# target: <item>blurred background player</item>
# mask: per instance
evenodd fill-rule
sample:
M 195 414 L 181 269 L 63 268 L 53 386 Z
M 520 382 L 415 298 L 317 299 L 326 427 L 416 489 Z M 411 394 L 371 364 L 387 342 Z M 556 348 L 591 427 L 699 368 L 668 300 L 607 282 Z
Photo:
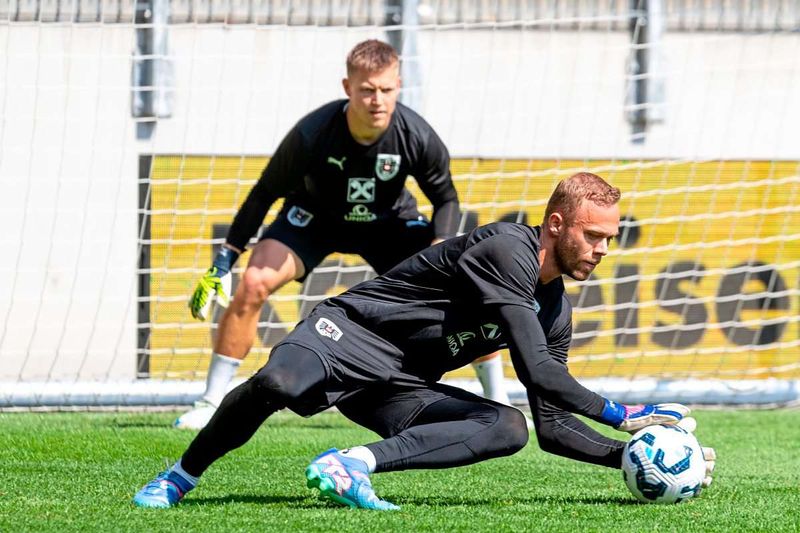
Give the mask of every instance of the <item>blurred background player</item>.
M 562 275 L 584 282 L 607 254 L 611 241 L 619 234 L 619 191 L 594 174 L 579 173 L 561 182 L 551 197 L 541 226 L 499 222 L 487 225 L 417 253 L 383 275 L 320 303 L 273 351 L 266 365 L 250 379 L 230 392 L 210 421 L 172 468 L 156 477 L 134 496 L 134 504 L 144 507 L 169 507 L 178 503 L 210 465 L 226 453 L 246 443 L 271 414 L 285 407 L 307 417 L 336 405 L 343 415 L 380 435 L 383 440 L 344 450 L 328 449 L 306 467 L 307 484 L 338 504 L 377 510 L 399 509 L 374 494 L 369 473 L 418 469 L 448 468 L 513 454 L 526 446 L 529 436 L 523 416 L 518 410 L 438 382 L 443 374 L 500 348 L 508 347 L 517 375 L 528 393 L 540 448 L 551 453 L 593 464 L 620 469 L 625 442 L 603 436 L 574 415 L 581 415 L 620 430 L 634 432 L 651 424 L 678 424 L 690 411 L 681 404 L 627 406 L 613 402 L 580 385 L 568 372 L 567 357 L 572 335 L 572 308 L 565 292 Z M 707 449 L 707 471 L 713 468 L 713 450 Z
M 302 281 L 327 255 L 336 252 L 360 254 L 379 275 L 419 250 L 456 234 L 460 220 L 459 203 L 449 170 L 450 159 L 447 149 L 430 125 L 411 109 L 397 102 L 401 82 L 398 54 L 389 44 L 370 39 L 355 46 L 346 58 L 347 75 L 342 84 L 348 98 L 330 102 L 301 119 L 284 138 L 235 217 L 226 238 L 211 267 L 198 284 L 189 304 L 194 317 L 203 321 L 209 316 L 213 295 L 226 309 L 219 323 L 204 394 L 192 409 L 175 420 L 176 428 L 199 429 L 205 426 L 224 396 L 241 363 L 254 343 L 261 308 L 268 297 L 291 280 Z M 486 397 L 509 404 L 503 381 L 503 369 L 499 354 L 491 354 L 474 365 Z M 255 246 L 231 302 L 231 268 L 262 223 L 267 211 L 278 198 L 285 198 L 283 208 Z M 412 175 L 434 207 L 431 223 L 417 211 L 416 200 L 404 186 L 407 175 Z

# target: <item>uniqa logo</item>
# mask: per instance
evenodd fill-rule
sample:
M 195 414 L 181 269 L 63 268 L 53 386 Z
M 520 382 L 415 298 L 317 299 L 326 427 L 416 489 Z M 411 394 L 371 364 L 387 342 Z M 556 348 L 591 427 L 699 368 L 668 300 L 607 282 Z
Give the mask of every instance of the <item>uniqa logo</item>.
M 358 204 L 353 206 L 350 213 L 345 215 L 344 219 L 349 222 L 370 222 L 375 221 L 377 217 L 374 213 L 370 212 L 366 206 L 362 204 Z

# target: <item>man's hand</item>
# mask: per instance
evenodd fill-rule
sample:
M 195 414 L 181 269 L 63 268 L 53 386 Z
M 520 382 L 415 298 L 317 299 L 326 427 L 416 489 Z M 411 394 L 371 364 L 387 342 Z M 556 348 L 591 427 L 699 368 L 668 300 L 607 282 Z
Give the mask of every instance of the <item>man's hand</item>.
M 189 302 L 189 306 L 192 316 L 199 320 L 205 320 L 209 314 L 214 294 L 218 304 L 224 307 L 229 306 L 232 280 L 230 271 L 240 253 L 227 247 L 222 247 L 216 256 L 212 266 L 199 281 Z
M 705 477 L 700 485 L 704 488 L 707 488 L 712 483 L 713 479 L 711 475 L 715 467 L 716 457 L 716 453 L 714 448 L 701 446 L 701 448 L 705 462 Z M 677 426 L 691 433 L 695 431 L 697 425 L 696 420 L 692 417 L 686 417 L 676 424 Z
M 616 429 L 630 433 L 634 433 L 643 428 L 648 426 L 662 424 L 676 424 L 690 413 L 690 409 L 682 404 L 673 403 L 636 405 L 632 406 L 620 404 L 609 400 L 605 400 L 605 406 L 601 415 L 602 420 Z

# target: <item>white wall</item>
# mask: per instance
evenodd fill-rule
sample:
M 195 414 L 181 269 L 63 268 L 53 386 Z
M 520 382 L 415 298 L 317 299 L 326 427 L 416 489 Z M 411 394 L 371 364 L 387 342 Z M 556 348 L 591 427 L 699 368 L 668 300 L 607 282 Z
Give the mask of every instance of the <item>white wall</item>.
M 80 379 L 133 376 L 136 344 L 137 183 L 139 153 L 269 154 L 295 120 L 316 106 L 341 95 L 344 55 L 356 41 L 382 34 L 374 29 L 297 29 L 184 25 L 171 27 L 170 47 L 176 66 L 174 117 L 159 122 L 152 140 L 137 142 L 129 108 L 130 57 L 134 41 L 133 29 L 124 26 L 50 25 L 0 25 L 0 248 L 6 251 L 0 266 L 0 379 Z M 631 145 L 623 111 L 627 36 L 623 33 L 489 31 L 430 31 L 420 34 L 423 111 L 456 156 L 599 158 L 665 158 L 800 159 L 800 143 L 793 128 L 800 120 L 800 34 L 668 34 L 665 39 L 667 108 L 665 124 L 653 127 L 644 145 Z
M 419 34 L 423 103 L 422 112 L 444 138 L 454 155 L 523 157 L 718 158 L 798 158 L 800 151 L 790 129 L 800 116 L 800 34 L 667 34 L 664 41 L 667 102 L 665 123 L 653 127 L 644 146 L 629 143 L 630 128 L 624 117 L 625 69 L 629 42 L 626 32 L 469 31 L 427 31 Z M 168 152 L 269 153 L 291 125 L 315 106 L 343 95 L 339 81 L 344 74 L 343 57 L 356 41 L 382 34 L 369 30 L 254 30 L 242 27 L 173 27 L 170 38 L 177 69 L 177 112 L 174 118 L 161 124 L 153 147 Z
M 135 357 L 135 302 L 137 158 L 138 150 L 129 116 L 127 81 L 130 75 L 131 31 L 118 27 L 1 26 L 0 35 L 0 245 L 5 253 L 0 265 L 0 377 L 7 378 L 89 378 L 132 374 Z

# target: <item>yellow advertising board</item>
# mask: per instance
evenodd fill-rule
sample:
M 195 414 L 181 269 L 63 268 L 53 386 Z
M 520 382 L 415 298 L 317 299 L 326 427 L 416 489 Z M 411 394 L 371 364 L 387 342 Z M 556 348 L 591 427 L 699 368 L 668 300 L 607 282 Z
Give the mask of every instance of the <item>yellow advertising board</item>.
M 611 376 L 715 377 L 730 378 L 800 377 L 800 341 L 798 317 L 800 265 L 800 187 L 797 162 L 739 162 L 507 160 L 456 159 L 451 166 L 468 226 L 502 219 L 539 224 L 549 194 L 560 179 L 580 170 L 596 172 L 623 191 L 621 209 L 624 219 L 621 238 L 596 271 L 592 281 L 567 284 L 574 307 L 574 344 L 570 355 L 571 369 L 578 377 Z M 214 244 L 220 244 L 234 215 L 268 159 L 253 157 L 155 156 L 151 162 L 149 199 L 150 234 L 143 244 L 149 248 L 149 314 L 141 328 L 149 332 L 142 349 L 148 356 L 148 370 L 152 377 L 190 377 L 206 372 L 214 327 L 191 319 L 186 303 L 198 277 L 211 265 Z M 265 363 L 270 345 L 291 329 L 321 295 L 334 295 L 359 279 L 343 282 L 335 276 L 317 277 L 315 282 L 290 284 L 274 295 L 262 316 L 258 340 L 242 371 L 248 374 Z M 336 256 L 330 260 L 354 266 L 363 262 L 356 256 Z M 409 185 L 427 214 L 430 207 L 411 179 Z M 278 211 L 275 205 L 266 222 Z M 246 265 L 247 255 L 236 266 Z

